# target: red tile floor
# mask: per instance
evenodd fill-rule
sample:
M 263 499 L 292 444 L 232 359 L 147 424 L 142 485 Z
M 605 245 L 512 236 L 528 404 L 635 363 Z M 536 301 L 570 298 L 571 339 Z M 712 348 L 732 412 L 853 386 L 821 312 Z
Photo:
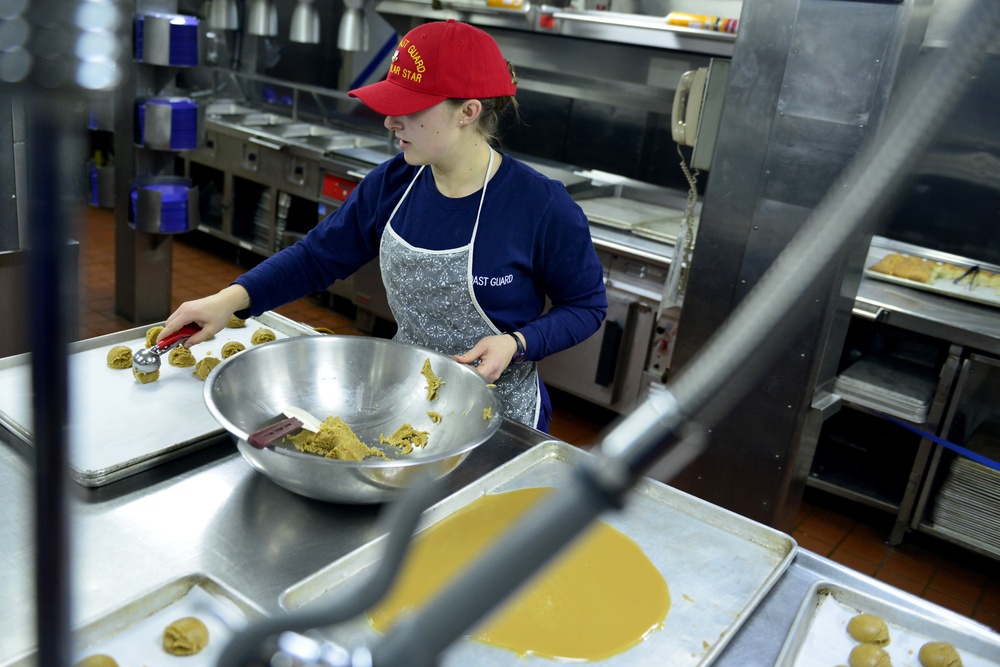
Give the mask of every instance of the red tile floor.
M 792 534 L 800 546 L 844 565 L 967 616 L 1000 631 L 1000 563 L 924 535 L 908 535 L 901 545 L 893 547 L 886 544 L 892 521 L 890 516 L 809 488 L 803 501 Z M 89 338 L 144 324 L 130 322 L 114 314 L 114 212 L 85 206 L 79 222 L 80 260 L 80 337 Z M 172 292 L 173 305 L 218 290 L 248 268 L 254 257 L 234 247 L 197 234 L 174 237 Z M 611 413 L 557 391 L 553 392 L 554 418 L 551 429 L 554 436 L 574 445 L 589 445 L 613 417 Z M 338 334 L 362 335 L 350 317 L 330 309 L 311 296 L 277 309 L 280 314 L 313 327 L 327 328 Z

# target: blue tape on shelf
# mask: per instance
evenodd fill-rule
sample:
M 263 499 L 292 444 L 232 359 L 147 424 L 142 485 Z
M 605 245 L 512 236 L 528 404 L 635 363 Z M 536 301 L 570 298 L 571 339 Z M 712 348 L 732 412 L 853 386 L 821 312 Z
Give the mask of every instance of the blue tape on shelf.
M 884 413 L 876 413 L 881 417 L 929 440 L 961 455 L 975 462 L 997 471 L 1000 471 L 1000 462 L 996 461 L 962 446 L 951 442 Z

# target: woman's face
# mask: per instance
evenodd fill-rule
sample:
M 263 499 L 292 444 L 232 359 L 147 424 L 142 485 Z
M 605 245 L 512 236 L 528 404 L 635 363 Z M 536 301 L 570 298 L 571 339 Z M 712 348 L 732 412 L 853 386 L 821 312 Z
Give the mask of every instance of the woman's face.
M 455 149 L 459 136 L 459 122 L 462 111 L 446 101 L 421 111 L 403 116 L 387 116 L 384 123 L 385 127 L 394 133 L 407 163 L 414 165 L 438 165 L 449 160 Z

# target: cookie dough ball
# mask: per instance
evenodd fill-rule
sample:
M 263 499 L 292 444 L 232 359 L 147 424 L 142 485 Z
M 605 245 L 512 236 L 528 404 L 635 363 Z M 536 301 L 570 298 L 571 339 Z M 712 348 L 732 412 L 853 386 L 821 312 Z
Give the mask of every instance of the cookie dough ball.
M 225 359 L 244 350 L 245 346 L 241 343 L 237 341 L 229 341 L 223 347 L 221 353 L 222 358 Z
M 111 348 L 107 354 L 107 364 L 109 368 L 116 369 L 126 369 L 131 367 L 132 363 L 132 352 L 130 348 L 126 346 L 119 345 Z
M 962 661 L 958 652 L 952 644 L 945 642 L 928 642 L 921 647 L 918 655 L 920 664 L 926 667 L 962 667 Z
M 190 367 L 196 365 L 196 360 L 193 354 L 189 349 L 182 346 L 179 346 L 172 349 L 168 355 L 168 361 L 170 365 L 177 367 Z
M 873 644 L 859 644 L 849 653 L 849 667 L 891 667 L 891 660 L 889 654 L 880 647 Z
M 163 647 L 169 654 L 182 656 L 193 655 L 199 652 L 208 644 L 209 638 L 208 630 L 202 621 L 194 617 L 185 617 L 171 623 L 163 632 Z
M 146 348 L 153 347 L 159 334 L 164 328 L 163 326 L 155 326 L 146 331 L 145 342 Z
M 232 314 L 226 326 L 228 328 L 240 328 L 245 327 L 246 321 L 247 320 L 239 318 Z
M 103 654 L 96 654 L 87 657 L 75 664 L 75 667 L 118 667 L 118 663 L 114 659 L 107 655 Z
M 257 329 L 252 335 L 250 341 L 253 345 L 257 345 L 275 340 L 276 336 L 273 331 L 265 328 Z
M 198 376 L 201 380 L 205 380 L 210 373 L 221 361 L 220 359 L 212 357 L 206 357 L 199 361 L 198 361 L 193 372 L 194 375 Z
M 136 380 L 142 384 L 154 382 L 159 378 L 160 373 L 159 369 L 148 373 L 140 371 L 134 367 L 132 368 L 133 374 Z
M 847 626 L 847 632 L 856 642 L 873 644 L 880 646 L 886 646 L 891 642 L 888 628 L 884 620 L 872 614 L 862 613 L 851 618 Z

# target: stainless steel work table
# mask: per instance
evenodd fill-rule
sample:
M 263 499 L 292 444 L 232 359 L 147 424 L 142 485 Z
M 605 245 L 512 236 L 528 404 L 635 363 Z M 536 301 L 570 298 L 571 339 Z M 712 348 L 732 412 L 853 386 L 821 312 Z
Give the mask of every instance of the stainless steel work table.
M 289 586 L 378 535 L 377 506 L 344 506 L 309 500 L 285 491 L 254 471 L 227 440 L 102 488 L 90 489 L 71 483 L 73 540 L 71 566 L 74 588 L 74 619 L 81 624 L 121 607 L 124 603 L 175 578 L 195 573 L 207 575 L 231 587 L 270 614 L 279 614 L 278 596 Z M 4 547 L 0 551 L 0 665 L 34 648 L 33 498 L 30 450 L 5 432 L 0 432 L 0 538 Z M 960 624 L 973 622 L 806 551 L 801 549 L 790 567 L 714 664 L 736 667 L 773 665 L 808 587 L 819 579 L 854 588 Z M 450 487 L 459 488 L 547 438 L 537 431 L 506 421 L 496 436 L 477 450 L 451 476 Z

